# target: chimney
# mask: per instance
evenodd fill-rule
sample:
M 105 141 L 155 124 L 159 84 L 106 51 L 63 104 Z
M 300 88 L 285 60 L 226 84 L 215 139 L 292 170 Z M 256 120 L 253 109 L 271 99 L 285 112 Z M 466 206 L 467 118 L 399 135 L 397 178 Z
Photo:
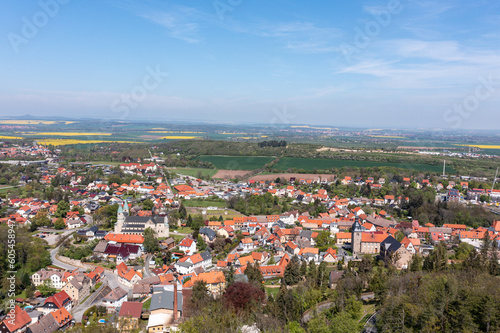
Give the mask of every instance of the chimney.
M 174 275 L 174 299 L 173 310 L 173 314 L 174 322 L 177 321 L 178 317 L 178 304 L 177 285 L 177 277 L 178 276 Z

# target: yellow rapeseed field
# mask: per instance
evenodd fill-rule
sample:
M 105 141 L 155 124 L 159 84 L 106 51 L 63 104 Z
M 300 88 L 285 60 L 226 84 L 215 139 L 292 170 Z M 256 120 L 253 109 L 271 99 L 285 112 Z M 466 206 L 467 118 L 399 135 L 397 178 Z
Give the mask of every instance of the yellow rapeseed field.
M 0 139 L 6 139 L 17 140 L 21 140 L 24 138 L 20 137 L 6 136 L 1 136 L 0 134 Z
M 49 146 L 47 145 L 60 146 L 64 145 L 83 144 L 107 143 L 138 143 L 140 142 L 128 141 L 118 141 L 96 140 L 88 140 L 68 139 L 46 139 L 37 141 L 39 145 L 44 145 Z
M 5 124 L 24 125 L 32 125 L 37 124 L 52 125 L 56 123 L 60 123 L 71 124 L 76 123 L 72 121 L 54 121 L 34 120 L 0 120 L 0 124 Z
M 108 133 L 90 132 L 42 132 L 38 133 L 32 133 L 35 135 L 40 135 L 59 136 L 111 136 L 112 134 L 113 133 Z
M 194 139 L 199 137 L 191 136 L 166 136 L 164 137 L 159 138 L 162 139 L 169 139 L 173 140 L 184 139 Z
M 500 145 L 480 145 L 468 144 L 470 145 L 464 144 L 459 144 L 459 146 L 473 147 L 477 148 L 486 149 L 500 149 Z
M 179 134 L 204 134 L 204 132 L 200 132 L 186 131 L 148 131 L 148 133 L 163 133 L 168 134 L 166 133 Z

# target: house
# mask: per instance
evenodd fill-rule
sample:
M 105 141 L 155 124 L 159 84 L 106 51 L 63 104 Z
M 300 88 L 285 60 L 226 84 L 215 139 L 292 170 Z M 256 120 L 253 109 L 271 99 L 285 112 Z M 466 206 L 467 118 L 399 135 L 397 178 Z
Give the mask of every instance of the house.
M 320 261 L 323 261 L 329 263 L 333 263 L 338 261 L 337 258 L 337 251 L 333 249 L 331 247 L 326 250 L 328 251 L 322 252 L 320 254 Z
M 209 292 L 214 295 L 221 295 L 224 291 L 226 286 L 226 282 L 224 273 L 220 271 L 213 271 L 211 272 L 201 273 L 198 275 L 193 277 L 188 281 L 184 284 L 184 288 L 192 288 L 197 281 L 203 281 L 205 282 Z
M 206 243 L 212 243 L 215 241 L 216 237 L 216 233 L 213 229 L 205 227 L 203 227 L 199 229 L 199 234 Z
M 175 269 L 181 274 L 189 274 L 193 273 L 196 268 L 203 268 L 204 270 L 209 267 L 212 263 L 212 257 L 209 251 L 204 251 L 206 252 L 199 253 L 179 259 L 174 265 Z
M 60 309 L 52 312 L 41 318 L 39 321 L 28 327 L 27 333 L 51 333 L 59 330 L 63 331 L 70 327 L 74 322 L 73 316 L 63 307 Z
M 165 250 L 169 250 L 175 247 L 175 240 L 171 237 L 168 238 L 160 242 L 160 247 Z
M 73 303 L 72 303 L 71 299 L 67 293 L 63 290 L 51 296 L 46 299 L 43 306 L 36 308 L 40 311 L 45 314 L 58 310 L 64 307 L 66 310 L 71 311 Z
M 256 247 L 255 243 L 254 242 L 251 238 L 243 238 L 240 243 L 239 245 L 239 249 L 244 252 L 249 252 L 255 249 Z
M 196 243 L 192 238 L 186 237 L 178 244 L 178 249 L 183 252 L 190 255 L 195 253 L 196 251 Z
M 123 302 L 123 303 L 118 314 L 118 323 L 120 332 L 127 331 L 131 331 L 137 328 L 139 323 L 139 319 L 141 318 L 142 310 L 143 303 L 139 302 Z
M 412 254 L 399 242 L 394 238 L 392 236 L 388 236 L 380 245 L 380 251 L 381 257 L 385 260 L 390 260 L 394 264 L 396 268 L 400 269 L 404 269 L 408 267 L 408 265 L 412 258 Z
M 286 267 L 290 261 L 290 257 L 288 254 L 284 254 L 277 265 L 261 266 L 259 268 L 261 272 L 264 279 L 269 279 L 277 277 L 282 277 L 284 276 L 284 272 Z
M 128 292 L 119 287 L 117 287 L 110 292 L 102 299 L 102 303 L 108 310 L 108 312 L 112 312 L 116 309 L 120 307 L 127 299 Z
M 412 255 L 418 253 L 420 253 L 420 248 L 421 242 L 420 244 L 420 239 L 416 238 L 411 238 L 405 237 L 401 242 L 401 243 Z
M 182 312 L 184 300 L 182 291 L 176 289 L 172 290 L 163 287 L 155 287 L 152 295 L 150 307 L 150 315 L 147 326 L 148 332 L 164 332 L 166 328 L 170 323 L 174 317 L 174 312 L 176 312 L 177 319 L 178 318 L 182 317 Z
M 116 268 L 115 272 L 118 276 L 118 278 L 119 282 L 131 288 L 132 288 L 134 284 L 135 284 L 142 279 L 142 273 L 136 271 L 132 268 L 127 267 L 127 265 L 123 262 L 121 262 Z
M 350 232 L 339 232 L 335 234 L 336 238 L 336 243 L 338 244 L 342 244 L 351 243 L 352 235 Z
M 319 260 L 319 250 L 320 249 L 316 248 L 307 247 L 302 249 L 299 252 L 299 257 L 309 262 L 310 261 L 318 262 Z
M 62 289 L 65 284 L 64 280 L 64 273 L 59 270 L 47 270 L 43 269 L 36 272 L 31 276 L 31 280 L 34 286 L 38 286 L 42 284 L 47 284 L 56 289 Z
M 117 244 L 108 243 L 107 247 L 102 256 L 106 258 L 114 259 L 117 264 L 128 261 L 128 260 L 132 260 L 136 259 L 140 257 L 142 253 L 142 249 L 140 245 L 134 244 L 117 243 Z
M 68 282 L 66 284 L 62 289 L 64 291 L 70 296 L 71 300 L 75 303 L 89 295 L 91 287 L 93 286 L 91 279 L 83 273 L 79 273 L 79 274 L 75 276 L 71 276 L 67 278 Z
M 23 310 L 17 305 L 14 306 L 13 312 L 9 311 L 4 319 L 0 324 L 0 333 L 8 333 L 21 332 L 25 331 L 27 326 L 31 323 L 31 319 L 27 312 Z
M 329 286 L 331 289 L 335 289 L 344 272 L 345 271 L 331 271 L 329 275 Z

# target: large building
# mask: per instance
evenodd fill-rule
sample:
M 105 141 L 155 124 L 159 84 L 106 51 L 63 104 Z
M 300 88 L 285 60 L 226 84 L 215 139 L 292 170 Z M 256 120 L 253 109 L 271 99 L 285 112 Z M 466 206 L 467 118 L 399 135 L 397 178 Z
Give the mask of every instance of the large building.
M 169 230 L 168 217 L 156 216 L 128 216 L 128 204 L 125 202 L 124 206 L 119 205 L 117 216 L 117 222 L 115 226 L 114 232 L 120 234 L 125 234 L 142 235 L 147 228 L 153 229 L 156 233 L 158 237 L 169 237 Z
M 363 229 L 359 222 L 359 217 L 356 217 L 354 223 L 352 227 L 351 240 L 352 251 L 354 256 L 361 254 L 362 254 L 362 237 Z

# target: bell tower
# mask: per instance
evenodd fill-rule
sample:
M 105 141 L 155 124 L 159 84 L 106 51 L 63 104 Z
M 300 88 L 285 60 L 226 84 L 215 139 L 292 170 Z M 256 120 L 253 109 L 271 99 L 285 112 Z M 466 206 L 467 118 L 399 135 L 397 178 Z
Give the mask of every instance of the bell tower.
M 361 254 L 362 232 L 362 228 L 360 223 L 359 222 L 359 218 L 360 217 L 356 216 L 355 221 L 352 227 L 352 233 L 351 240 L 353 256 L 357 256 L 357 255 Z

